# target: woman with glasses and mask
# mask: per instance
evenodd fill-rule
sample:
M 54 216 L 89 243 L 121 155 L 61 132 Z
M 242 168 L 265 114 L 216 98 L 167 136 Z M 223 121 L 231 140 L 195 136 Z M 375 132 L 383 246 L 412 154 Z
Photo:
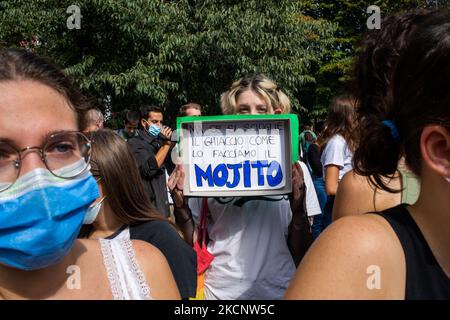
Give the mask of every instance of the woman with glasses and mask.
M 81 120 L 88 106 L 85 100 L 59 68 L 44 59 L 26 51 L 13 49 L 0 49 L 0 299 L 148 299 L 152 298 L 177 299 L 179 294 L 166 260 L 156 248 L 142 241 L 76 240 L 89 206 L 99 197 L 98 187 L 89 170 L 91 143 L 87 137 L 81 133 Z

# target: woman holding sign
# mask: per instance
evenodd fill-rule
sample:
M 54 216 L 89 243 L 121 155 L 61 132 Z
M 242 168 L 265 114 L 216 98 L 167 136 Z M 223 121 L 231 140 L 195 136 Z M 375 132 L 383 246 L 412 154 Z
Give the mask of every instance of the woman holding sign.
M 313 183 L 306 166 L 302 163 L 296 163 L 293 169 L 293 193 L 290 197 L 283 195 L 273 196 L 212 198 L 205 199 L 191 198 L 188 203 L 196 226 L 200 225 L 201 212 L 208 212 L 206 224 L 208 240 L 207 249 L 215 257 L 206 272 L 205 283 L 205 299 L 281 299 L 295 270 L 295 265 L 301 260 L 311 241 L 310 227 L 307 216 L 321 213 Z M 290 110 L 290 102 L 286 95 L 269 79 L 260 75 L 237 80 L 229 90 L 222 95 L 221 102 L 223 114 L 270 114 Z M 183 173 L 179 167 L 169 179 L 169 185 L 176 205 L 180 210 L 183 205 L 182 183 Z M 184 219 L 176 219 L 186 224 L 190 218 L 186 209 Z M 306 197 L 306 209 L 304 203 Z

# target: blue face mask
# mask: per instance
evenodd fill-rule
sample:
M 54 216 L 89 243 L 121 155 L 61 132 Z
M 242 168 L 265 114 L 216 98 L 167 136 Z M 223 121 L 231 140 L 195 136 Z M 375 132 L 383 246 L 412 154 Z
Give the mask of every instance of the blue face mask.
M 55 264 L 61 260 L 72 247 L 76 239 L 88 208 L 99 195 L 97 183 L 88 170 L 76 178 L 68 180 L 56 177 L 47 170 L 39 168 L 32 171 L 19 178 L 11 188 L 0 193 L 0 263 L 17 269 L 28 270 L 42 269 Z M 76 170 L 76 165 L 72 165 L 59 170 Z
M 148 131 L 149 134 L 155 137 L 157 137 L 161 131 L 161 128 L 158 126 L 153 124 L 149 126 Z
M 91 224 L 95 221 L 97 217 L 100 212 L 102 205 L 103 202 L 105 198 L 104 196 L 99 202 L 91 204 L 88 209 L 84 218 L 83 223 L 84 224 Z

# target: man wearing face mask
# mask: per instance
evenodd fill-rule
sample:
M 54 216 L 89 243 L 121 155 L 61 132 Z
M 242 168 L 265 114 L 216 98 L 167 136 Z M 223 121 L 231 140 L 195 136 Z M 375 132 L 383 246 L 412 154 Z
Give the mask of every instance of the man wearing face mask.
M 170 137 L 173 131 L 168 127 L 163 126 L 163 112 L 161 108 L 156 106 L 145 106 L 141 108 L 141 118 L 140 123 L 143 129 L 137 131 L 137 136 L 130 138 L 127 142 L 130 150 L 134 156 L 137 164 L 147 193 L 152 203 L 158 210 L 163 215 L 167 217 L 170 215 L 170 210 L 167 192 L 166 181 L 166 167 L 165 165 L 166 159 L 170 152 L 171 147 Z

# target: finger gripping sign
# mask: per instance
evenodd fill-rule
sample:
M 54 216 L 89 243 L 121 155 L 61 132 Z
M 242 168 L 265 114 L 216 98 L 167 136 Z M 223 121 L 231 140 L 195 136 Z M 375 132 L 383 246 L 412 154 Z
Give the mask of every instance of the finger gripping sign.
M 185 117 L 177 119 L 180 146 L 179 150 L 186 178 L 184 184 L 184 194 L 190 196 L 206 196 L 210 197 L 267 195 L 286 194 L 292 191 L 292 163 L 298 158 L 298 121 L 296 115 L 269 115 L 255 116 L 233 115 L 231 116 L 196 117 Z

